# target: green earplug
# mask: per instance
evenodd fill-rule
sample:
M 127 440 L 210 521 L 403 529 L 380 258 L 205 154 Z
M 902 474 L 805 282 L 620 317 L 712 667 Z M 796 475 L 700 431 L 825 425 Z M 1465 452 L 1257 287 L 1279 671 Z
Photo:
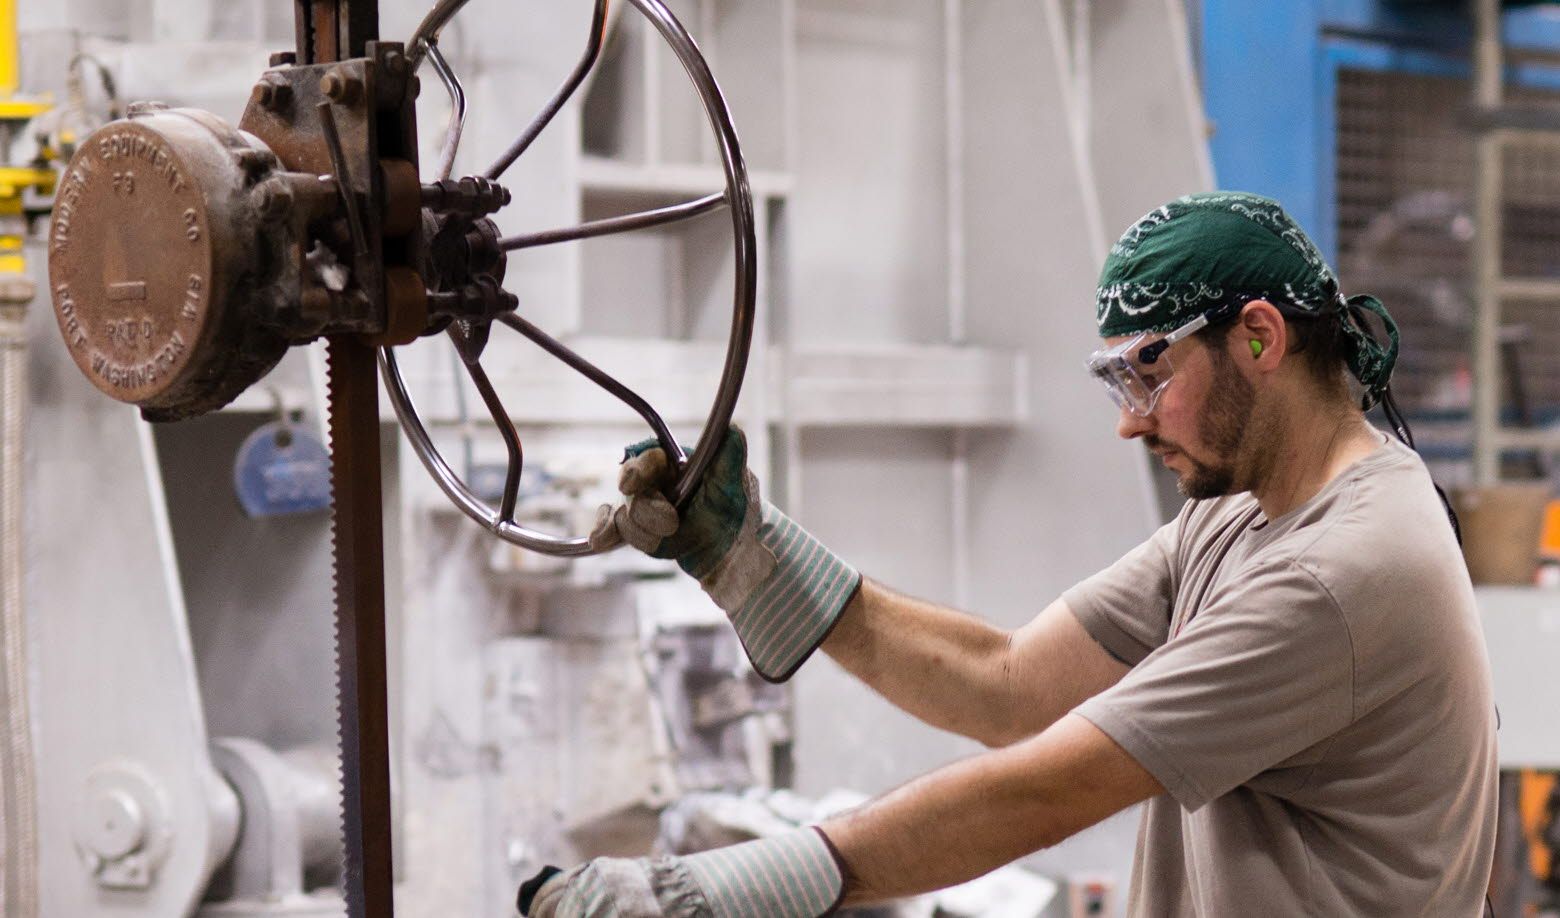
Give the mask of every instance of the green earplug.
M 1263 349 L 1263 344 L 1258 340 L 1252 338 L 1249 342 L 1253 357 L 1260 357 Z

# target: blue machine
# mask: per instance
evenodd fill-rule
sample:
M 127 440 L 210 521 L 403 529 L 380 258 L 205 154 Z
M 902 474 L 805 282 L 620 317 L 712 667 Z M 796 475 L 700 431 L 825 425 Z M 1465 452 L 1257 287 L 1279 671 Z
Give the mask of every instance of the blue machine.
M 1465 2 L 1438 0 L 1201 0 L 1195 39 L 1198 43 L 1207 112 L 1215 127 L 1210 147 L 1219 186 L 1259 192 L 1280 199 L 1334 262 L 1337 258 L 1335 174 L 1336 89 L 1339 70 L 1348 68 L 1468 77 L 1472 26 Z M 1507 49 L 1560 51 L 1560 3 L 1508 3 L 1503 25 Z M 1560 67 L 1522 63 L 1508 69 L 1508 84 L 1560 88 Z

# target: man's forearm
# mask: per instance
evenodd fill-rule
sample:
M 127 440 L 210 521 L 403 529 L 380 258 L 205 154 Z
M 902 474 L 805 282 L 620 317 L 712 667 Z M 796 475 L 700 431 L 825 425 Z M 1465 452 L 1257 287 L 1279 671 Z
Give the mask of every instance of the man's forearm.
M 563 873 L 548 869 L 521 888 L 522 909 L 536 918 L 603 913 L 645 915 L 762 915 L 768 918 L 816 918 L 843 904 L 865 904 L 921 893 L 967 881 L 1057 841 L 1125 807 L 1164 791 L 1158 781 L 1107 735 L 1079 715 L 1068 715 L 1039 736 L 938 770 L 864 806 L 815 826 L 684 857 L 597 860 Z
M 1018 631 L 1008 632 L 969 615 L 895 593 L 866 579 L 821 648 L 837 662 L 897 706 L 932 725 L 968 736 L 991 746 L 1007 745 L 1043 731 L 1082 701 L 1118 681 L 1128 669 L 1094 642 L 1065 604 L 1058 600 Z
M 1003 673 L 1011 634 L 972 616 L 898 594 L 867 578 L 821 648 L 847 670 L 896 705 L 929 724 L 994 745 L 1004 731 L 992 714 L 1004 705 L 999 696 L 1008 689 Z
M 844 864 L 846 904 L 865 904 L 932 891 L 973 879 L 1032 852 L 1054 844 L 1128 806 L 1163 792 L 1158 782 L 1092 724 L 1076 715 L 1067 717 L 1037 737 L 945 767 L 908 784 L 856 810 L 825 822 L 820 828 Z

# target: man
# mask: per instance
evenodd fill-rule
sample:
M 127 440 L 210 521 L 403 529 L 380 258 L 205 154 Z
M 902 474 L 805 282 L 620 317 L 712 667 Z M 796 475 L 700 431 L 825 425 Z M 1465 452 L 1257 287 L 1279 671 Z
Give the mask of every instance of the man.
M 659 449 L 632 448 L 620 481 L 628 503 L 604 510 L 593 538 L 676 558 L 729 614 L 757 670 L 770 679 L 787 679 L 817 646 L 897 705 L 931 724 L 985 741 L 994 750 L 943 768 L 814 828 L 682 858 L 595 861 L 565 873 L 545 871 L 522 889 L 522 909 L 539 916 L 693 915 L 813 918 L 835 908 L 924 892 L 971 879 L 1146 800 L 1129 901 L 1132 915 L 1477 915 L 1481 909 L 1493 851 L 1497 767 L 1491 682 L 1471 587 L 1449 522 L 1421 460 L 1368 424 L 1344 373 L 1363 386 L 1365 408 L 1383 397 L 1397 350 L 1396 326 L 1372 297 L 1345 298 L 1315 246 L 1274 201 L 1221 191 L 1182 198 L 1144 216 L 1110 251 L 1095 299 L 1103 348 L 1088 363 L 1119 406 L 1119 435 L 1140 440 L 1174 472 L 1189 501 L 1174 521 L 1012 633 L 867 581 L 760 498 L 737 433 L 681 517 L 656 490 L 667 465 Z M 1391 343 L 1383 348 L 1362 324 L 1371 312 L 1385 323 Z

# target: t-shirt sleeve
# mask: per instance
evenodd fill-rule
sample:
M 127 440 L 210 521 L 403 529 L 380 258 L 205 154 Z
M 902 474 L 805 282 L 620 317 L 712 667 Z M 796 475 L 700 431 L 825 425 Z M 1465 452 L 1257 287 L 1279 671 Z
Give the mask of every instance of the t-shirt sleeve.
M 1093 639 L 1119 660 L 1129 665 L 1136 665 L 1166 641 L 1172 609 L 1174 561 L 1181 522 L 1180 516 L 1160 528 L 1146 541 L 1129 552 L 1115 563 L 1064 592 L 1061 598 Z
M 1288 561 L 1260 567 L 1211 598 L 1175 637 L 1153 652 L 1112 687 L 1079 705 L 1075 711 L 1106 733 L 1148 770 L 1187 811 L 1193 810 L 1317 744 L 1353 722 L 1354 653 L 1347 625 L 1333 597 L 1311 573 Z

